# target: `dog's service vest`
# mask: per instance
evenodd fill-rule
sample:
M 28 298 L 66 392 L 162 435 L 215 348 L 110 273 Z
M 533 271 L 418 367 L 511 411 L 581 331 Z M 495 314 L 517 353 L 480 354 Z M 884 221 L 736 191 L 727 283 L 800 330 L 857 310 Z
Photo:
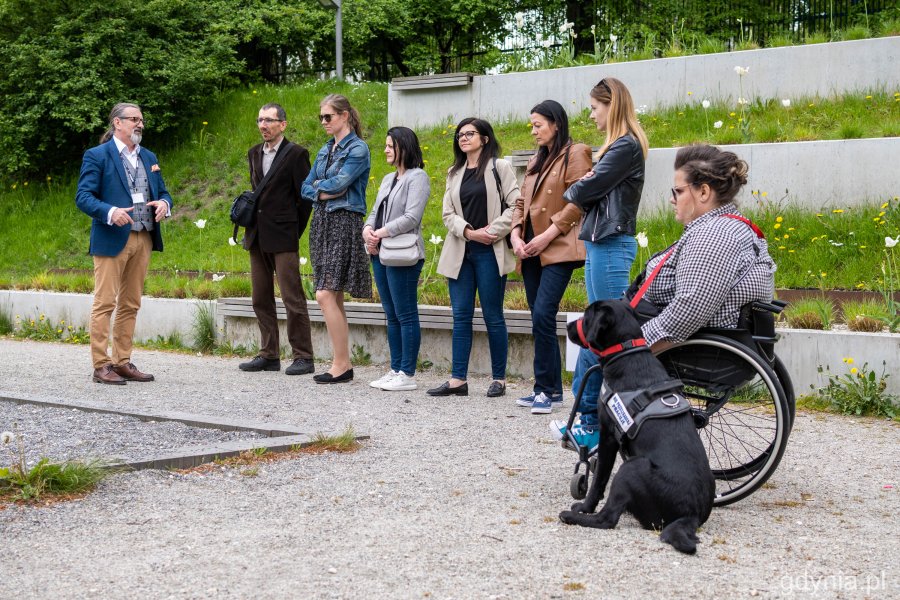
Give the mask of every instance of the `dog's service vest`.
M 615 392 L 608 388 L 605 383 L 601 386 L 600 398 L 606 409 L 617 425 L 615 432 L 616 439 L 620 444 L 625 436 L 629 439 L 635 438 L 644 422 L 653 419 L 674 417 L 690 410 L 691 406 L 681 393 L 683 385 L 681 381 L 676 379 L 663 382 L 642 390 Z

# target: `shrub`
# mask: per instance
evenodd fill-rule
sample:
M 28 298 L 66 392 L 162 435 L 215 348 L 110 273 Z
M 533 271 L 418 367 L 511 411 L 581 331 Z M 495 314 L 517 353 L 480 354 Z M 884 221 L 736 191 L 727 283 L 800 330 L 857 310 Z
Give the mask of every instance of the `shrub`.
M 834 306 L 829 300 L 822 298 L 805 298 L 793 303 L 786 308 L 783 314 L 789 326 L 794 328 L 822 330 L 830 328 L 834 318 Z
M 887 310 L 883 303 L 873 300 L 868 300 L 864 301 L 848 301 L 843 303 L 842 310 L 844 321 L 850 331 L 865 332 L 880 332 L 884 327 L 884 321 L 887 317 Z
M 825 371 L 829 371 L 829 382 L 826 387 L 818 390 L 818 394 L 822 399 L 827 400 L 834 409 L 844 414 L 882 416 L 894 418 L 898 415 L 897 402 L 897 397 L 886 393 L 887 382 L 886 363 L 883 363 L 883 373 L 879 376 L 865 364 L 860 368 L 852 367 L 853 358 L 844 358 L 843 361 L 850 367 L 849 372 L 841 376 L 830 374 L 830 370 L 826 367 Z M 819 367 L 819 372 L 823 372 L 823 368 Z

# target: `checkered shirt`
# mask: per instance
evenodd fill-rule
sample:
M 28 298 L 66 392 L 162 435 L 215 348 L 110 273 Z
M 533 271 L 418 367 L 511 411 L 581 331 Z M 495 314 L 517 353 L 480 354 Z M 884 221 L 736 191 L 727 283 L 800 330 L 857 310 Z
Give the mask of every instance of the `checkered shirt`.
M 643 297 L 662 309 L 659 315 L 643 325 L 643 334 L 649 345 L 661 340 L 684 341 L 702 327 L 733 328 L 737 326 L 741 307 L 753 301 L 771 301 L 774 293 L 774 276 L 776 265 L 768 253 L 766 240 L 759 238 L 747 224 L 737 219 L 720 217 L 725 214 L 741 215 L 733 203 L 728 203 L 709 212 L 687 225 L 681 238 L 672 247 L 673 251 Z M 650 273 L 669 249 L 653 256 L 647 264 L 646 273 Z

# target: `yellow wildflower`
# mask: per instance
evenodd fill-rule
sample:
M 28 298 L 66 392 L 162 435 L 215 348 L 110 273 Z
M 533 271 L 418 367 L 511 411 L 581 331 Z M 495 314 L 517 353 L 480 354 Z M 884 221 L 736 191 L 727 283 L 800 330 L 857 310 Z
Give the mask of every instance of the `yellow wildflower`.
M 735 112 L 731 112 L 730 111 L 729 116 L 732 117 L 736 116 L 736 113 Z
M 851 368 L 850 372 L 852 373 L 850 374 L 857 374 L 858 370 L 858 369 L 854 367 L 855 368 Z
M 853 364 L 854 360 L 852 357 L 845 357 L 843 360 L 844 363 L 849 364 Z
M 768 194 L 765 191 L 761 193 L 762 197 L 767 197 Z
M 779 223 L 783 222 L 783 218 L 782 216 L 778 216 L 776 219 L 776 222 Z
M 825 271 L 821 272 L 820 273 L 820 277 L 825 278 L 827 276 L 827 272 L 823 272 Z
M 868 95 L 865 97 L 868 101 L 868 99 L 872 99 L 872 96 L 870 95 Z
M 789 230 L 787 231 L 795 231 L 795 227 L 791 227 L 787 229 Z
M 776 223 L 774 226 L 774 229 L 778 229 L 782 226 L 781 225 L 780 223 Z
M 836 214 L 840 214 L 844 212 L 844 210 L 842 209 L 834 209 L 833 208 L 832 213 Z
M 880 208 L 883 209 L 888 207 L 890 203 L 886 202 L 882 204 Z
M 786 248 L 786 246 L 779 246 L 778 248 L 781 250 L 785 250 Z

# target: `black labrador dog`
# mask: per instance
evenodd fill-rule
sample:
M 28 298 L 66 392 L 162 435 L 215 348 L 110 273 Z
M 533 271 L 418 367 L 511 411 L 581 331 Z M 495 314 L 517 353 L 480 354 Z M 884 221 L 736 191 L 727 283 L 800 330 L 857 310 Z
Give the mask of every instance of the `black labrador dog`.
M 608 500 L 598 513 L 593 514 L 605 491 L 620 447 L 615 435 L 616 423 L 601 401 L 599 405 L 600 437 L 597 471 L 585 500 L 573 505 L 571 510 L 559 514 L 564 523 L 604 529 L 614 529 L 623 511 L 628 511 L 647 529 L 661 530 L 660 539 L 684 553 L 695 554 L 698 541 L 696 530 L 710 516 L 715 492 L 715 483 L 704 447 L 697 433 L 690 410 L 669 418 L 649 419 L 643 422 L 634 439 L 623 436 L 622 441 L 627 457 L 612 482 Z M 629 340 L 642 339 L 641 329 L 634 310 L 625 301 L 600 301 L 587 307 L 581 326 L 587 345 L 598 350 L 610 348 Z M 648 350 L 626 352 L 615 359 L 602 359 L 604 384 L 617 393 L 650 388 L 671 379 L 660 361 Z M 579 334 L 577 321 L 568 324 L 568 336 L 576 344 L 587 347 Z

